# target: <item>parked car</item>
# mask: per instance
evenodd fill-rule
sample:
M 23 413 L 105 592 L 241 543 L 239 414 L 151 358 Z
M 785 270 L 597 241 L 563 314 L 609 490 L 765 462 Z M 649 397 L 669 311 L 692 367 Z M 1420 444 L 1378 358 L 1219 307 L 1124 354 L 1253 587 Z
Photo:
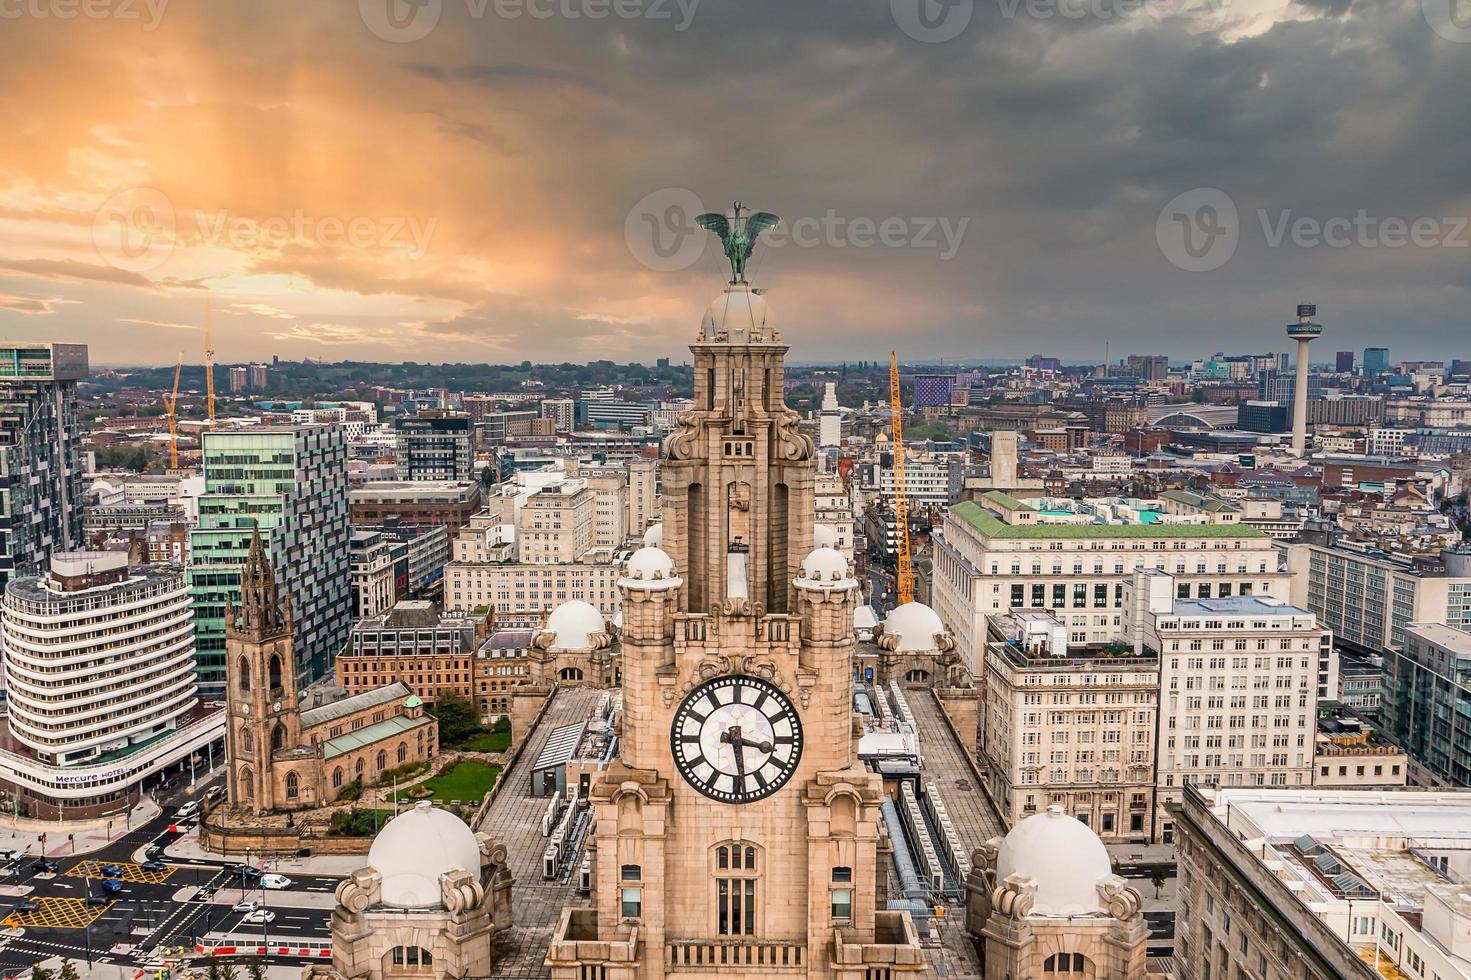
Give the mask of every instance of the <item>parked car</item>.
M 278 874 L 266 874 L 261 876 L 260 882 L 263 887 L 269 889 L 287 889 L 292 885 L 292 881 L 289 877 Z
M 274 913 L 266 909 L 257 909 L 245 915 L 242 921 L 246 923 L 262 924 L 272 922 L 276 917 Z
M 160 860 L 151 859 L 139 865 L 143 870 L 150 872 L 167 872 L 168 866 Z
M 104 878 L 101 883 L 105 892 L 109 894 L 118 894 L 122 889 L 122 882 L 116 878 Z
M 109 878 L 113 878 L 122 877 L 124 872 L 120 866 L 113 864 L 105 864 L 100 867 L 102 875 Z
M 252 900 L 243 900 L 232 905 L 232 911 L 237 912 L 244 912 L 248 913 L 256 911 L 260 908 L 259 902 Z
M 192 818 L 197 815 L 199 808 L 198 802 L 190 800 L 186 802 L 177 809 L 175 816 L 175 820 L 187 820 Z

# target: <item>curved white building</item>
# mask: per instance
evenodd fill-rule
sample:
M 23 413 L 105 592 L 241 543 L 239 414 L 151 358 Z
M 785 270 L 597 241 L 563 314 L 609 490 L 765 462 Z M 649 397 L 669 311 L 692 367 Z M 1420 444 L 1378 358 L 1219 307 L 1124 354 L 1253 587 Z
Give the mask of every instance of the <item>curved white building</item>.
M 210 725 L 200 726 L 193 620 L 188 589 L 182 571 L 170 565 L 130 565 L 126 553 L 78 552 L 54 555 L 48 576 L 17 578 L 7 583 L 0 625 L 8 706 L 5 752 L 0 752 L 0 776 L 17 785 L 28 810 L 44 812 L 60 798 L 66 812 L 111 812 L 127 807 L 143 779 L 219 737 Z

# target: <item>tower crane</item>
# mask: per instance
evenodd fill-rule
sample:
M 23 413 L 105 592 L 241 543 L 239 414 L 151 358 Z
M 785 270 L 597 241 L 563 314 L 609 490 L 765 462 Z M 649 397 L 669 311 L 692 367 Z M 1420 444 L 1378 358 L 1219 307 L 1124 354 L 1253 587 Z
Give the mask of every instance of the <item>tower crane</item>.
M 894 503 L 898 553 L 896 571 L 896 579 L 899 605 L 914 601 L 914 576 L 911 560 L 911 551 L 908 516 L 907 493 L 905 478 L 905 451 L 903 437 L 902 405 L 899 372 L 896 352 L 891 351 L 890 379 L 890 391 L 895 505 Z
M 181 350 L 178 357 L 173 383 L 172 394 L 164 396 L 164 400 L 169 428 L 170 442 L 170 454 L 171 468 L 176 470 L 179 466 L 179 458 L 177 428 L 177 405 L 179 393 L 183 354 Z
M 207 400 L 208 426 L 214 426 L 216 417 L 214 363 L 215 352 L 212 340 L 212 320 L 211 297 L 207 292 L 206 296 L 205 353 L 205 365 Z

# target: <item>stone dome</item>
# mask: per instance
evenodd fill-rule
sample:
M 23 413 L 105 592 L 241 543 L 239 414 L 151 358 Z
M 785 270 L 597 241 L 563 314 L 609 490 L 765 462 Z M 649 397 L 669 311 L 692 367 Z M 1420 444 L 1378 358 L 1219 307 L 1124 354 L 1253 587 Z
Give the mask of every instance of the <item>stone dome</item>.
M 745 284 L 732 284 L 709 304 L 702 319 L 701 341 L 726 343 L 772 342 L 774 338 L 774 322 L 765 299 Z
M 1015 872 L 1036 881 L 1035 901 L 1031 914 L 1049 916 L 1092 915 L 1105 912 L 1097 887 L 1101 880 L 1113 874 L 1108 852 L 1096 833 L 1080 821 L 1064 813 L 1061 807 L 1051 806 L 1045 811 L 1022 820 L 1006 835 L 997 852 L 996 875 L 998 883 Z
M 642 545 L 646 547 L 661 548 L 663 540 L 663 526 L 662 521 L 649 526 L 642 537 Z
M 814 546 L 818 548 L 834 548 L 837 543 L 837 535 L 835 530 L 829 525 L 821 523 L 816 523 L 813 528 L 814 534 Z
M 801 561 L 801 574 L 796 583 L 799 587 L 833 589 L 853 588 L 857 583 L 850 575 L 846 558 L 838 551 L 829 547 L 817 547 Z
M 626 564 L 623 575 L 619 580 L 619 586 L 648 590 L 660 590 L 676 588 L 683 583 L 676 571 L 672 558 L 658 547 L 646 546 L 635 551 Z
M 554 609 L 543 628 L 543 632 L 555 633 L 555 640 L 548 649 L 565 650 L 589 650 L 593 648 L 592 635 L 605 632 L 606 626 L 605 620 L 597 608 L 582 600 L 568 600 Z
M 912 601 L 894 608 L 884 620 L 883 633 L 897 637 L 896 652 L 929 651 L 937 649 L 936 634 L 946 632 L 943 622 L 932 608 L 922 603 Z
M 394 908 L 417 909 L 438 907 L 442 903 L 440 877 L 446 873 L 462 870 L 478 878 L 481 868 L 481 855 L 479 843 L 465 821 L 424 801 L 388 822 L 372 843 L 366 863 L 381 875 L 381 903 Z

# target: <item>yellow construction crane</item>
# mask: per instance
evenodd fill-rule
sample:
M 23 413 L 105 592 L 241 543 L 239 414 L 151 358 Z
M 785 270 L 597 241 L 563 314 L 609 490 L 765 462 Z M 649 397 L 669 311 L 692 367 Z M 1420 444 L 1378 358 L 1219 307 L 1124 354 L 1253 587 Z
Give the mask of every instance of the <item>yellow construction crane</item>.
M 211 297 L 207 292 L 206 296 L 205 327 L 205 361 L 208 425 L 213 427 L 216 417 L 215 396 L 214 359 L 215 352 L 212 341 L 212 322 Z
M 898 553 L 896 572 L 898 600 L 900 605 L 914 601 L 914 575 L 911 563 L 911 554 L 905 474 L 905 451 L 903 436 L 902 404 L 899 371 L 896 352 L 891 351 L 890 388 L 893 463 L 894 479 L 894 503 Z
M 171 468 L 176 470 L 179 466 L 179 457 L 177 431 L 177 405 L 179 393 L 183 354 L 181 350 L 178 357 L 171 395 L 165 394 L 164 400 L 169 428 L 170 440 L 170 452 Z

